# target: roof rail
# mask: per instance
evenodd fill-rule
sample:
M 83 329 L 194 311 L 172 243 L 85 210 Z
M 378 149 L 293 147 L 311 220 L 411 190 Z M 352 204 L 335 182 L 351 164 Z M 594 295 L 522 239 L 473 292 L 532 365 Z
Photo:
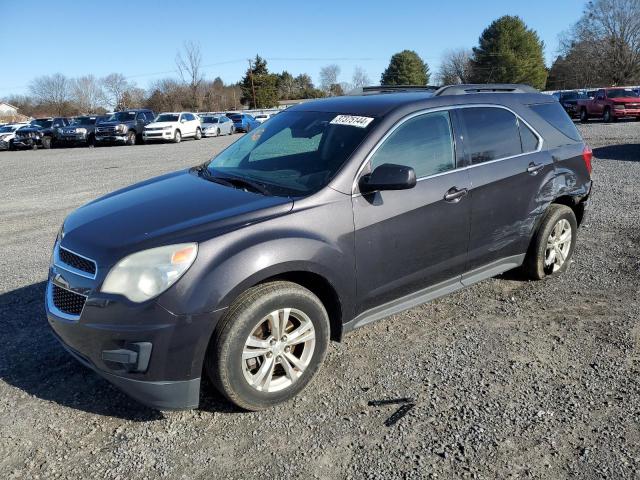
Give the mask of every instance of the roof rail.
M 420 92 L 420 91 L 433 93 L 439 89 L 440 87 L 429 85 L 380 85 L 378 86 L 366 86 L 354 89 L 349 92 L 348 95 L 359 95 L 382 94 L 387 93 L 410 92 Z
M 461 95 L 477 93 L 539 93 L 538 90 L 528 85 L 520 84 L 462 84 L 458 85 L 451 85 L 442 87 L 434 93 L 435 96 L 454 95 Z

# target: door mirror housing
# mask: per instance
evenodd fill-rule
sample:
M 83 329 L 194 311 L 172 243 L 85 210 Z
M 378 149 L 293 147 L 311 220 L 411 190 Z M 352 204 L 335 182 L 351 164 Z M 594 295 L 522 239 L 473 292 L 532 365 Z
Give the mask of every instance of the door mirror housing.
M 371 173 L 361 177 L 359 184 L 360 191 L 364 194 L 376 191 L 412 189 L 416 184 L 416 175 L 414 169 L 411 167 L 393 164 L 384 164 L 377 167 Z

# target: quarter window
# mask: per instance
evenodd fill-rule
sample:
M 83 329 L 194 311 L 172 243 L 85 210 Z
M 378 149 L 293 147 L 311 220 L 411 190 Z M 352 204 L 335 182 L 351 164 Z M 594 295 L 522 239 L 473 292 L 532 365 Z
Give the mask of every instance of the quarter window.
M 450 118 L 448 112 L 435 112 L 418 116 L 403 123 L 387 138 L 371 159 L 371 169 L 386 163 L 405 165 L 413 168 L 418 178 L 436 174 L 455 168 L 455 158 Z
M 538 138 L 524 122 L 518 121 L 523 153 L 528 153 L 536 151 L 538 147 Z
M 489 107 L 460 108 L 459 113 L 465 131 L 464 138 L 465 149 L 468 160 L 471 164 L 477 164 L 493 160 L 521 154 L 522 150 L 519 130 L 516 116 L 506 109 Z

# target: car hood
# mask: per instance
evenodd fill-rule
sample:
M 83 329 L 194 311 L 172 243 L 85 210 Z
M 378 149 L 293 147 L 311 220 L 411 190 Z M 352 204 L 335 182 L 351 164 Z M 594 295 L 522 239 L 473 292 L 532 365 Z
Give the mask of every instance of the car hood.
M 220 123 L 202 123 L 202 125 L 200 125 L 204 128 L 213 127 L 220 125 Z
M 101 122 L 96 126 L 116 126 L 120 124 L 130 125 L 131 124 L 135 122 L 131 120 L 129 121 L 109 121 Z
M 133 252 L 162 245 L 193 241 L 203 241 L 244 226 L 287 213 L 293 207 L 293 200 L 283 197 L 265 196 L 207 181 L 188 169 L 146 181 L 109 194 L 81 207 L 70 214 L 64 222 L 63 246 L 97 261 L 99 265 L 108 266 Z
M 179 122 L 154 122 L 147 124 L 145 127 L 147 128 L 172 126 L 174 126 Z

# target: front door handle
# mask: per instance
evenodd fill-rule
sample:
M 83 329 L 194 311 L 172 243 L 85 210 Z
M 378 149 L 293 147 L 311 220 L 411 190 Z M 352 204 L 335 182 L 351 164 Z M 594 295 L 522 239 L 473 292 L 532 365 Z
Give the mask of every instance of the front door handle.
M 444 196 L 444 200 L 448 202 L 457 202 L 468 193 L 468 189 L 464 188 L 460 189 L 454 186 L 447 191 Z
M 527 172 L 530 173 L 536 174 L 540 169 L 544 168 L 544 164 L 536 164 L 532 162 L 528 165 Z

